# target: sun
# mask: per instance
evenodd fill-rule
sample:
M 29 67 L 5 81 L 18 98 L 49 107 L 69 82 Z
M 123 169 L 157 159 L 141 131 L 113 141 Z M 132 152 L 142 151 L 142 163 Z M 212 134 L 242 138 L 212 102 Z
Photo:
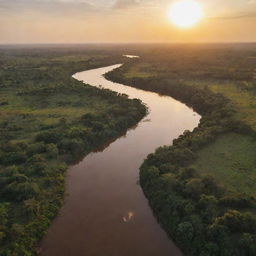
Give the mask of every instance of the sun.
M 187 28 L 191 27 L 196 24 L 200 21 L 203 15 L 202 6 L 197 2 L 193 0 L 181 0 L 172 4 L 169 10 L 169 11 L 168 15 L 171 22 L 177 26 L 183 28 Z

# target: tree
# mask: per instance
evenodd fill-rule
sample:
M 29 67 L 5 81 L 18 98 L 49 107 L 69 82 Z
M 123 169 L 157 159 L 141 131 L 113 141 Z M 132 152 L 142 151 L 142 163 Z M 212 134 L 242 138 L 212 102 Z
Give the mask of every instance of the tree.
M 194 229 L 191 223 L 189 222 L 183 222 L 178 225 L 178 226 L 176 234 L 176 238 L 178 242 L 179 243 L 186 248 L 189 248 L 190 245 L 194 235 Z
M 58 149 L 56 145 L 52 143 L 48 144 L 46 146 L 46 153 L 47 157 L 51 159 L 55 159 L 57 158 L 59 153 Z
M 239 242 L 239 246 L 241 254 L 240 255 L 248 256 L 252 256 L 256 255 L 256 236 L 252 234 L 248 233 L 244 233 L 240 239 Z
M 242 213 L 238 211 L 234 210 L 228 210 L 223 216 L 216 218 L 214 222 L 215 224 L 224 225 L 228 227 L 232 232 L 256 232 L 256 217 L 250 213 Z

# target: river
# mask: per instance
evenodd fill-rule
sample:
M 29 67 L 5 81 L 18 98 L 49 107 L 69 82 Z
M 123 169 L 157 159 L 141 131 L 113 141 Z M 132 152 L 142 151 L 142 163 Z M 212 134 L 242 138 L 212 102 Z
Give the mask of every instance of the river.
M 101 86 L 120 93 L 125 93 L 131 98 L 137 98 L 143 101 L 149 108 L 149 114 L 135 127 L 128 130 L 126 134 L 120 137 L 113 142 L 99 150 L 89 154 L 79 163 L 69 168 L 67 176 L 65 202 L 57 218 L 53 222 L 41 245 L 41 256 L 180 256 L 181 252 L 167 236 L 154 217 L 141 188 L 138 183 L 139 179 L 139 168 L 145 158 L 159 146 L 168 145 L 185 130 L 192 130 L 199 124 L 200 116 L 191 109 L 170 97 L 164 96 L 108 81 L 102 75 L 121 66 L 120 64 L 86 71 L 75 74 L 74 78 L 92 86 Z

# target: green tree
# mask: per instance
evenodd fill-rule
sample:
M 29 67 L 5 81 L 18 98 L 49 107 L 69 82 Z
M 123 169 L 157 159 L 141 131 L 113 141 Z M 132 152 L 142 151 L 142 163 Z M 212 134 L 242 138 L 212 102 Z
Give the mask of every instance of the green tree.
M 184 247 L 188 249 L 194 236 L 194 230 L 193 225 L 189 222 L 183 222 L 178 225 L 178 226 L 176 234 L 176 238 L 179 244 L 180 244 Z

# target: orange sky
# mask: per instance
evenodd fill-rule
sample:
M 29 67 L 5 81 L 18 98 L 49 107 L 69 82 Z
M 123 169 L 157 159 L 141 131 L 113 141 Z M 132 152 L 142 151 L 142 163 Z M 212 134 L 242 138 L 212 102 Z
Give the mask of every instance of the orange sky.
M 188 29 L 180 29 L 171 24 L 167 17 L 167 9 L 174 0 L 0 0 L 0 43 L 75 43 L 98 42 L 227 42 L 256 41 L 256 0 L 198 0 L 203 6 L 205 16 L 201 22 L 192 28 Z

